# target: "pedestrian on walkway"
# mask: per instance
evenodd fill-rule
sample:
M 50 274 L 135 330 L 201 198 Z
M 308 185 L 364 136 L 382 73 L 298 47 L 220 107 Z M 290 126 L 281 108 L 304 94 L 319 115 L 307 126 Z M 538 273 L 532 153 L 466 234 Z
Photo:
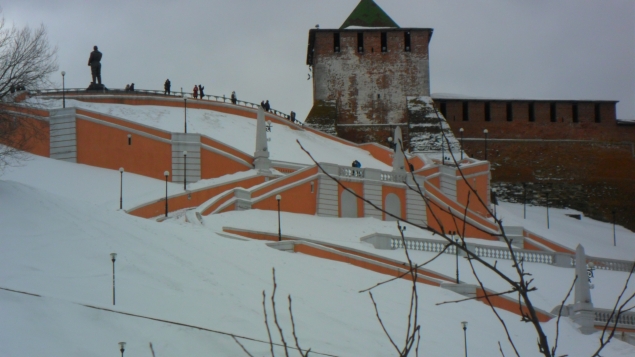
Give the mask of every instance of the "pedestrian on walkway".
M 231 98 L 231 100 L 232 104 L 236 105 L 237 103 L 237 99 L 235 91 L 232 91 Z
M 165 83 L 164 84 L 164 95 L 169 95 L 170 93 L 171 83 L 169 79 L 166 79 Z
M 199 98 L 202 99 L 203 99 L 204 95 L 204 85 L 203 87 L 200 83 L 198 86 L 199 90 Z
M 198 98 L 198 88 L 196 84 L 193 88 L 193 98 L 196 99 Z

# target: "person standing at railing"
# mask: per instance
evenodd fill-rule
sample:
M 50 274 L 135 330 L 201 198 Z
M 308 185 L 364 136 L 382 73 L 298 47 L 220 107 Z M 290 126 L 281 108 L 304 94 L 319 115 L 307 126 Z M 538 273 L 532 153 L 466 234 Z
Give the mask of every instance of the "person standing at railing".
M 193 98 L 196 99 L 198 98 L 198 87 L 196 84 L 193 88 Z
M 203 87 L 200 83 L 198 86 L 199 92 L 199 98 L 202 99 L 203 99 L 204 95 L 204 85 Z
M 231 100 L 232 104 L 236 105 L 237 103 L 237 99 L 235 91 L 232 91 L 231 98 Z
M 268 100 L 266 100 L 265 105 L 266 106 L 265 110 L 268 112 L 269 112 L 271 111 L 271 107 Z
M 133 92 L 135 90 L 134 85 L 134 83 L 131 83 L 129 89 L 130 92 Z
M 169 79 L 168 79 L 167 78 L 164 84 L 164 94 L 170 95 L 171 83 Z

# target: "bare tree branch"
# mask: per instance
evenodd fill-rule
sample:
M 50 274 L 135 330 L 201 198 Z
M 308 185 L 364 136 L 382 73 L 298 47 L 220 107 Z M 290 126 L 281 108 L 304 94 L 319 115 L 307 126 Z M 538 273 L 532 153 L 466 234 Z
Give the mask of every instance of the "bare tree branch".
M 272 269 L 273 281 L 273 290 L 271 300 L 273 312 L 274 320 L 274 322 L 279 332 L 281 340 L 283 344 L 286 357 L 289 357 L 287 344 L 284 335 L 283 331 L 278 321 L 277 316 L 277 312 L 275 304 L 275 293 L 277 289 L 277 285 L 275 275 L 275 268 Z
M 235 336 L 232 336 L 232 337 L 234 340 L 241 348 L 249 357 L 254 357 L 237 339 Z M 153 355 L 154 357 L 154 354 Z
M 266 294 L 264 290 L 263 291 L 263 301 L 262 306 L 263 304 L 264 320 L 269 340 L 270 348 L 272 357 L 275 357 L 274 349 L 273 345 L 274 346 L 269 326 L 266 308 Z
M 9 28 L 5 27 L 5 20 L 1 17 L 0 22 L 0 173 L 5 166 L 14 165 L 29 157 L 21 151 L 28 149 L 33 137 L 41 135 L 43 128 L 38 125 L 36 121 L 16 112 L 13 105 L 23 98 L 21 90 L 35 90 L 46 84 L 51 83 L 48 79 L 49 74 L 57 71 L 56 54 L 57 49 L 49 46 L 46 29 L 43 25 L 34 30 L 28 27 L 19 29 L 14 26 Z M 24 109 L 27 105 L 21 104 Z
M 501 296 L 512 293 L 516 293 L 518 292 L 514 289 L 499 293 L 480 295 L 476 296 L 462 299 L 458 300 L 439 302 L 441 303 L 436 303 L 437 306 L 442 305 L 454 303 L 459 303 L 472 300 L 478 300 L 486 297 L 490 297 Z
M 559 336 L 559 332 L 560 320 L 562 315 L 562 311 L 566 302 L 568 299 L 572 291 L 575 286 L 577 279 L 578 281 L 578 276 L 576 275 L 568 292 L 562 302 L 559 310 L 556 325 L 556 334 L 554 344 L 554 346 L 552 350 L 552 356 L 555 356 L 557 351 Z
M 379 313 L 378 308 L 371 291 L 369 291 L 369 295 L 374 307 L 376 314 L 376 316 L 384 332 L 395 349 L 399 354 L 400 352 L 398 346 L 397 346 L 388 332 Z
M 308 357 L 310 350 L 311 349 L 307 350 L 306 354 L 303 353 L 301 348 L 299 344 L 299 341 L 296 334 L 295 324 L 293 315 L 292 306 L 292 299 L 290 294 L 288 297 L 290 318 L 292 325 L 292 332 L 298 352 L 299 352 L 301 357 Z

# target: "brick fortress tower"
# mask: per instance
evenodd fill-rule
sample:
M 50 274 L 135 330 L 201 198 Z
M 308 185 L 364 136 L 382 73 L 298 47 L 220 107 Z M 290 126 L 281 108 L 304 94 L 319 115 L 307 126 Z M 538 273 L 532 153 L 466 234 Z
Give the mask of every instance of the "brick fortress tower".
M 310 29 L 306 63 L 312 71 L 313 83 L 314 105 L 305 122 L 321 130 L 355 142 L 385 142 L 397 125 L 401 126 L 407 144 L 409 136 L 409 125 L 408 98 L 430 97 L 428 46 L 434 30 L 428 28 L 401 28 L 372 0 L 362 0 L 339 29 Z

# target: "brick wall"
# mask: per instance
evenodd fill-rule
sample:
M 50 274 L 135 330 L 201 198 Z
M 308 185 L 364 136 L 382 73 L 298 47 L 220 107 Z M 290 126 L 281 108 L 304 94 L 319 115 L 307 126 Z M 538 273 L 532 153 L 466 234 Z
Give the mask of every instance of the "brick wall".
M 432 32 L 432 29 L 388 29 L 383 31 L 375 30 L 311 30 L 309 36 L 309 63 L 313 69 L 314 103 L 320 101 L 336 101 L 338 110 L 337 124 L 368 123 L 402 123 L 406 121 L 406 96 L 429 96 L 429 77 L 428 46 Z M 410 33 L 410 51 L 405 50 L 405 32 Z M 358 51 L 358 37 L 363 36 L 363 52 Z M 382 31 L 386 37 L 386 51 L 382 53 Z M 335 51 L 335 38 L 338 34 L 340 43 L 339 53 Z
M 616 102 L 600 101 L 541 101 L 465 100 L 443 99 L 437 98 L 434 103 L 440 111 L 444 113 L 455 135 L 460 136 L 460 128 L 464 129 L 463 136 L 467 138 L 482 138 L 484 129 L 488 130 L 490 138 L 511 139 L 588 140 L 609 141 L 635 141 L 635 126 L 625 126 L 617 125 L 615 107 Z
M 607 222 L 613 221 L 611 211 L 615 209 L 617 223 L 635 231 L 635 218 L 632 214 L 635 210 L 635 186 L 632 181 L 635 176 L 635 157 L 630 143 L 617 143 L 597 142 L 593 143 L 571 142 L 529 142 L 525 141 L 499 142 L 488 142 L 488 158 L 492 165 L 492 187 L 496 189 L 500 198 L 507 201 L 522 202 L 523 182 L 528 184 L 528 202 L 545 206 L 547 190 L 551 191 L 549 200 L 552 207 L 567 207 L 582 211 L 586 216 Z M 464 146 L 467 153 L 476 158 L 484 159 L 484 141 L 465 141 Z M 607 236 L 612 237 L 612 232 L 607 232 Z

